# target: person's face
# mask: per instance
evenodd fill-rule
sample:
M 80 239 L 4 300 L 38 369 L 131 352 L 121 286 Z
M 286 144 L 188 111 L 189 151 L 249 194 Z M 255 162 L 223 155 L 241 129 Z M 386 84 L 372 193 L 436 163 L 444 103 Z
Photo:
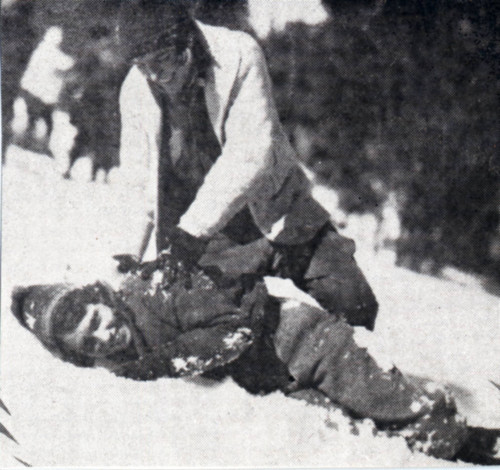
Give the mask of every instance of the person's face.
M 183 53 L 179 54 L 172 48 L 168 48 L 160 51 L 150 53 L 135 59 L 134 62 L 142 72 L 146 75 L 148 79 L 160 86 L 167 94 L 171 100 L 176 101 L 180 95 L 185 85 L 192 79 L 194 71 L 193 56 L 191 49 L 187 48 Z
M 95 358 L 103 358 L 125 350 L 130 344 L 132 340 L 132 335 L 129 327 L 121 317 L 117 315 L 110 307 L 103 304 L 88 304 L 86 307 L 86 313 L 77 327 L 73 332 L 66 334 L 63 338 L 63 342 L 65 346 L 80 354 Z

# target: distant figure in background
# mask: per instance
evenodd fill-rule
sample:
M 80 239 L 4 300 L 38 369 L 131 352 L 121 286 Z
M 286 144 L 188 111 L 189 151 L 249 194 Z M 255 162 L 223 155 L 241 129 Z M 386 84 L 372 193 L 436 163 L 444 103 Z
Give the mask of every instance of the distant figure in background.
M 396 245 L 401 233 L 401 226 L 399 214 L 399 205 L 396 192 L 394 191 L 389 191 L 388 197 L 380 209 L 376 234 L 375 235 L 375 252 L 386 249 L 395 250 Z
M 50 154 L 49 143 L 53 127 L 53 121 L 52 114 L 57 103 L 64 83 L 64 72 L 68 71 L 74 64 L 74 60 L 60 50 L 63 37 L 62 28 L 53 26 L 48 28 L 42 40 L 33 52 L 20 84 L 20 94 L 27 104 L 28 122 L 25 134 L 26 144 L 35 150 Z M 45 125 L 45 136 L 40 140 L 36 133 L 36 125 L 41 120 Z
M 119 161 L 120 132 L 119 101 L 120 88 L 126 73 L 123 62 L 115 49 L 110 30 L 104 26 L 97 26 L 90 31 L 90 40 L 87 46 L 77 58 L 74 67 L 66 73 L 65 79 L 66 83 L 60 98 L 60 107 L 69 113 L 71 124 L 77 128 L 77 134 L 70 152 L 67 169 L 63 175 L 67 179 L 71 178 L 71 170 L 76 160 L 81 157 L 91 155 L 93 164 L 91 179 L 95 180 L 98 169 L 102 169 L 107 173 L 113 167 L 118 165 Z
M 12 123 L 14 115 L 14 103 L 19 93 L 19 87 L 20 81 L 30 57 L 37 43 L 37 35 L 30 21 L 35 2 L 31 0 L 17 0 L 9 5 L 2 2 L 1 19 L 1 40 L 2 64 L 1 68 L 2 132 L 2 163 L 4 163 L 6 150 L 12 139 Z

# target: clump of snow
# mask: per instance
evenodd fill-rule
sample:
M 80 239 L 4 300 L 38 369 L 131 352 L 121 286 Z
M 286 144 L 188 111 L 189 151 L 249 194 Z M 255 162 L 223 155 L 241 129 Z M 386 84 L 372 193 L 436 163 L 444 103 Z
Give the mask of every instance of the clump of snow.
M 228 349 L 232 349 L 243 341 L 251 336 L 251 330 L 247 328 L 239 328 L 238 330 L 226 336 L 223 340 L 224 345 Z
M 411 411 L 414 413 L 418 413 L 423 407 L 422 403 L 421 403 L 417 401 L 413 401 L 410 407 Z
M 321 308 L 317 300 L 305 292 L 301 290 L 289 279 L 285 279 L 272 276 L 266 276 L 264 279 L 267 290 L 270 295 L 284 301 L 284 304 L 290 305 L 290 308 L 294 308 L 302 304 L 310 305 L 314 307 Z
M 35 324 L 37 320 L 37 318 L 31 315 L 27 314 L 25 318 L 25 321 L 27 325 L 30 329 L 33 329 Z
M 180 373 L 183 372 L 188 372 L 194 369 L 199 368 L 203 365 L 203 361 L 198 357 L 190 356 L 186 358 L 180 358 L 182 357 L 172 359 L 172 364 L 176 372 Z M 213 361 L 209 360 L 204 364 L 208 365 Z
M 161 379 L 149 382 L 138 382 L 115 376 L 104 369 L 79 368 L 53 357 L 30 332 L 20 326 L 9 312 L 10 293 L 15 285 L 57 282 L 91 283 L 99 278 L 117 286 L 121 279 L 116 273 L 116 263 L 110 255 L 131 252 L 141 238 L 144 208 L 142 192 L 121 186 L 65 181 L 50 166 L 51 160 L 10 147 L 3 178 L 1 374 L 1 396 L 13 415 L 8 426 L 21 445 L 8 450 L 0 440 L 0 466 L 13 455 L 35 466 L 84 467 L 151 467 L 155 466 L 222 467 L 262 466 L 313 467 L 392 467 L 453 465 L 409 450 L 403 437 L 389 438 L 381 432 L 375 435 L 371 421 L 358 422 L 354 435 L 352 423 L 339 411 L 332 411 L 275 393 L 267 396 L 252 396 L 229 379 L 221 382 L 200 379 Z M 499 392 L 489 381 L 500 383 L 498 313 L 498 299 L 476 288 L 418 275 L 380 263 L 376 257 L 366 255 L 358 259 L 378 298 L 381 307 L 375 332 L 389 354 L 404 371 L 450 384 L 461 411 L 472 424 L 500 427 Z M 15 160 L 32 160 L 36 173 Z
M 366 349 L 381 369 L 386 372 L 391 371 L 395 366 L 393 358 L 388 355 L 385 345 L 376 334 L 362 327 L 354 327 L 354 332 L 353 339 L 359 347 Z
M 14 111 L 13 119 L 11 123 L 11 129 L 13 133 L 19 135 L 26 131 L 28 124 L 28 114 L 27 105 L 25 99 L 19 97 L 14 101 L 13 108 L 13 113 Z
M 429 382 L 425 384 L 425 390 L 429 393 L 435 393 L 440 390 L 442 390 L 442 387 L 438 384 L 434 382 Z
M 161 271 L 154 271 L 152 275 L 152 276 L 149 289 L 148 288 L 147 294 L 151 296 L 155 296 L 158 291 L 161 287 L 163 280 L 163 275 Z

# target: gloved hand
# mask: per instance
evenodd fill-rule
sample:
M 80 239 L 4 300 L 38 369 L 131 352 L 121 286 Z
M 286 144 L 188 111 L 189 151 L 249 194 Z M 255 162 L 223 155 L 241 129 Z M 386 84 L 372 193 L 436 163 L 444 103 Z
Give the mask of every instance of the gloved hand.
M 152 275 L 155 270 L 161 269 L 162 266 L 160 257 L 152 261 L 143 262 L 139 262 L 138 257 L 134 255 L 128 254 L 120 254 L 118 255 L 114 255 L 113 258 L 118 261 L 117 269 L 120 273 L 125 274 L 130 273 L 134 274 L 139 273 L 142 278 L 146 280 L 150 279 Z
M 162 284 L 164 288 L 168 288 L 177 281 L 182 282 L 186 288 L 191 288 L 191 276 L 192 268 L 190 269 L 183 260 L 173 255 L 170 248 L 161 252 L 155 260 L 140 263 L 135 255 L 127 254 L 113 255 L 113 258 L 119 262 L 117 269 L 121 273 L 126 274 L 128 273 L 137 275 L 146 281 L 150 280 L 155 271 L 161 271 L 163 276 L 163 280 Z
M 120 254 L 112 256 L 118 263 L 117 270 L 121 273 L 126 274 L 124 273 L 135 272 L 140 268 L 140 263 L 138 257 L 134 255 L 128 254 Z
M 189 269 L 197 265 L 198 261 L 205 252 L 208 241 L 193 236 L 187 232 L 177 227 L 173 227 L 168 230 L 167 237 L 170 253 L 174 259 L 182 261 L 187 268 Z
M 114 255 L 113 257 L 119 263 L 117 268 L 120 273 L 137 273 L 144 279 L 148 281 L 156 270 L 163 270 L 163 285 L 167 288 L 178 280 L 183 280 L 186 288 L 190 288 L 190 273 L 206 250 L 207 241 L 200 239 L 177 227 L 173 227 L 168 231 L 167 238 L 167 248 L 161 252 L 155 260 L 141 263 L 136 255 L 124 254 Z

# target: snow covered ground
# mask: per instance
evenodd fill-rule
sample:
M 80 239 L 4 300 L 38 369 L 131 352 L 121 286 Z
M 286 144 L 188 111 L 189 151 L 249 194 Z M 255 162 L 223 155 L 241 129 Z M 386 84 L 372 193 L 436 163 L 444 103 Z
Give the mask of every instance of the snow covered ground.
M 350 422 L 339 412 L 332 412 L 288 398 L 279 393 L 263 397 L 251 396 L 230 380 L 220 383 L 199 380 L 163 379 L 147 383 L 118 378 L 101 369 L 82 369 L 62 362 L 47 352 L 31 334 L 20 327 L 9 313 L 12 286 L 62 281 L 89 282 L 98 278 L 118 283 L 110 254 L 126 252 L 137 245 L 138 222 L 143 201 L 140 193 L 116 186 L 63 180 L 56 171 L 52 160 L 11 147 L 3 173 L 1 381 L 1 397 L 13 415 L 5 422 L 3 414 L 0 419 L 18 439 L 19 446 L 8 444 L 0 434 L 0 466 L 21 465 L 11 454 L 35 466 L 127 466 L 131 467 L 226 466 L 346 467 L 351 466 L 445 466 L 449 463 L 410 453 L 403 439 L 374 435 L 370 422 L 361 423 L 353 435 Z M 395 268 L 387 256 L 375 256 L 367 249 L 360 249 L 357 257 L 379 299 L 380 307 L 376 335 L 381 345 L 404 371 L 451 384 L 458 398 L 460 409 L 474 425 L 500 427 L 500 394 L 489 380 L 500 383 L 499 298 L 486 293 L 477 285 L 435 279 Z

